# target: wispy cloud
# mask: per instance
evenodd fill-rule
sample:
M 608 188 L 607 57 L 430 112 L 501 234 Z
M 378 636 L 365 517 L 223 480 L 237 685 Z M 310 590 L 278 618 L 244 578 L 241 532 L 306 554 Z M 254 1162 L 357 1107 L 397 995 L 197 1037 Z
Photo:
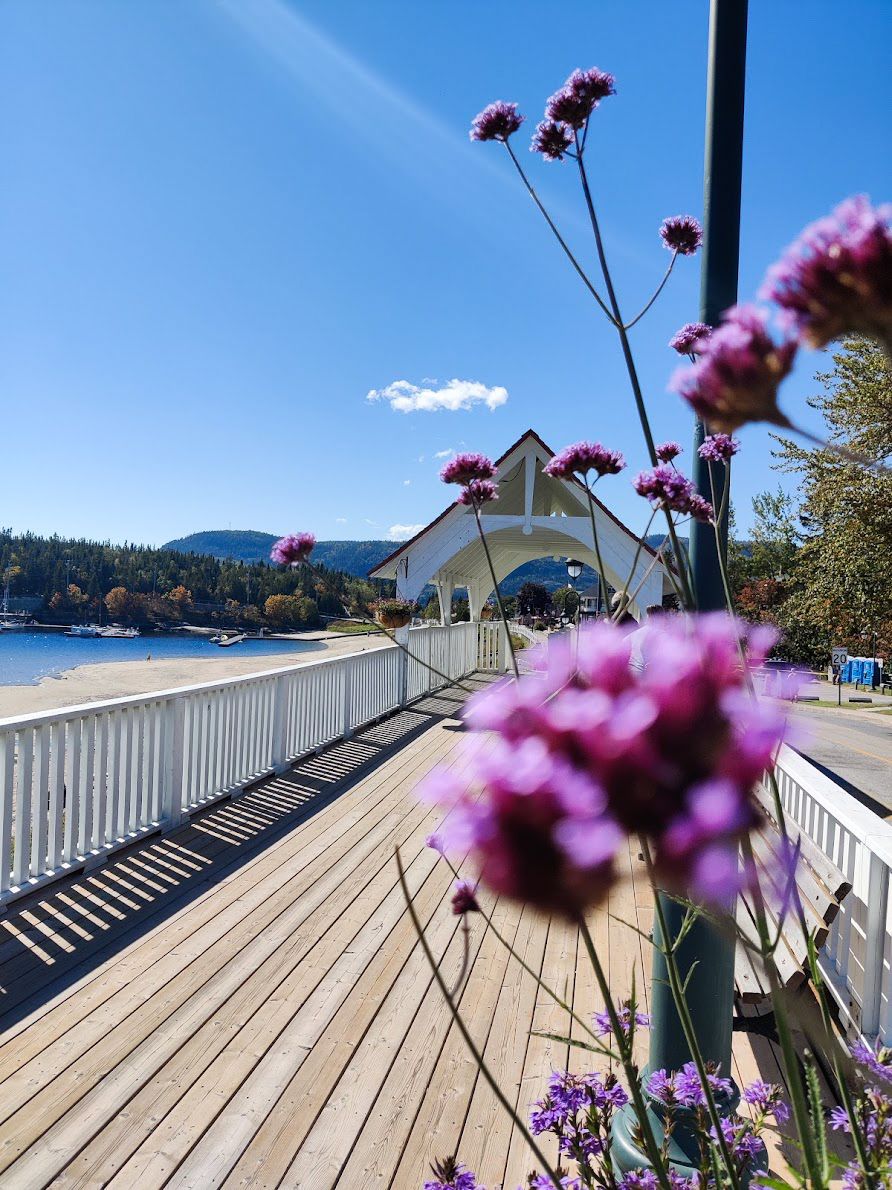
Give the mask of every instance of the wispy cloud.
M 422 387 L 403 380 L 393 381 L 384 388 L 370 390 L 366 400 L 373 402 L 382 400 L 388 402 L 393 410 L 403 413 L 465 410 L 482 403 L 492 411 L 508 401 L 508 390 L 501 386 L 488 386 L 479 381 L 453 379 L 436 387 Z
M 397 524 L 390 526 L 387 536 L 389 540 L 397 542 L 406 540 L 412 537 L 424 527 L 424 523 L 411 525 Z
M 347 518 L 345 517 L 337 517 L 336 519 L 336 523 L 341 524 L 346 524 L 347 522 Z
M 433 457 L 436 459 L 445 459 L 451 457 L 455 453 L 454 448 L 449 448 L 435 452 Z
M 410 481 L 412 480 L 408 478 L 403 480 L 403 486 L 410 486 L 412 481 Z

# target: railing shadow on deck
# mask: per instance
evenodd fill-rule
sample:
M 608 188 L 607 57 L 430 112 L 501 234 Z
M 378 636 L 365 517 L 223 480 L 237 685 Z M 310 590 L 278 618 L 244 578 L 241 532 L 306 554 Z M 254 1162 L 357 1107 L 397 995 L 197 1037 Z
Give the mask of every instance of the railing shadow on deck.
M 265 777 L 235 797 L 217 801 L 171 833 L 138 840 L 131 848 L 112 853 L 104 865 L 72 876 L 15 903 L 0 920 L 0 1033 L 89 974 L 91 970 L 170 918 L 329 805 L 356 782 L 367 777 L 437 723 L 456 718 L 469 689 L 482 688 L 490 679 L 479 676 L 461 681 L 464 689 L 453 687 L 419 699 L 403 709 L 295 763 L 281 775 Z

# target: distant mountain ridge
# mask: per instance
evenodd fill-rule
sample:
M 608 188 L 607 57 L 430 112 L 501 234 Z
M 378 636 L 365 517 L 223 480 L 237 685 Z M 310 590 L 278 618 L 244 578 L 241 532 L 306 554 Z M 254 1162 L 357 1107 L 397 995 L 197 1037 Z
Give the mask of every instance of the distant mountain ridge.
M 277 539 L 277 535 L 260 531 L 227 529 L 198 532 L 166 543 L 162 548 L 187 554 L 191 553 L 244 562 L 268 561 L 271 547 Z M 318 542 L 313 554 L 313 559 L 330 568 L 363 578 L 378 564 L 399 546 L 394 541 L 374 540 L 335 540 Z M 566 565 L 547 557 L 525 563 L 500 585 L 506 594 L 514 594 L 526 580 L 540 582 L 552 591 L 567 584 Z M 579 586 L 584 589 L 594 581 L 594 573 L 587 566 L 579 580 Z M 656 546 L 663 541 L 662 535 L 655 535 L 647 539 L 649 545 Z

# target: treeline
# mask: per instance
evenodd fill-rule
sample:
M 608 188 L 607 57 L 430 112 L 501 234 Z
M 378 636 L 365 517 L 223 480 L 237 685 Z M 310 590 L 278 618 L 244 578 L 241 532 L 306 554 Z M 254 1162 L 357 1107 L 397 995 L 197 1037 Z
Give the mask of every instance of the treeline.
M 878 468 L 870 472 L 831 451 L 807 447 L 778 435 L 774 467 L 797 477 L 796 495 L 766 491 L 754 499 L 755 526 L 745 549 L 732 544 L 728 554 L 737 609 L 748 619 L 776 624 L 782 635 L 778 655 L 803 664 L 825 667 L 833 645 L 847 646 L 850 655 L 883 657 L 888 666 L 892 648 L 892 473 Z M 827 441 L 877 463 L 887 463 L 892 455 L 892 372 L 888 358 L 872 340 L 849 339 L 832 355 L 832 369 L 817 376 L 821 389 L 807 402 L 823 419 Z
M 12 533 L 10 529 L 0 529 L 0 588 L 9 582 L 10 606 L 15 606 L 17 597 L 42 599 L 37 618 L 51 622 L 94 619 L 101 615 L 126 624 L 224 624 L 283 628 L 317 624 L 321 615 L 343 615 L 344 608 L 361 609 L 390 588 L 388 584 L 375 584 L 327 567 L 284 569 L 261 562 L 248 563 L 143 546 Z

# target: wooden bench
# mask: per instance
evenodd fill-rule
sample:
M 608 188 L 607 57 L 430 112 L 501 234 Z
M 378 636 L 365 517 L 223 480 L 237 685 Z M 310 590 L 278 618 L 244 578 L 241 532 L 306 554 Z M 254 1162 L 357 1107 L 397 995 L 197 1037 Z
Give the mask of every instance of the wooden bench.
M 808 950 L 795 904 L 789 904 L 784 914 L 784 902 L 791 900 L 781 874 L 782 840 L 771 793 L 761 788 L 756 795 L 765 816 L 763 827 L 751 837 L 761 886 L 773 937 L 780 921 L 780 942 L 775 952 L 775 961 L 782 986 L 794 990 L 808 979 Z M 851 891 L 851 884 L 844 874 L 789 818 L 786 823 L 791 843 L 799 848 L 796 883 L 806 923 L 818 949 L 824 945 L 843 898 Z M 766 1012 L 770 1006 L 769 983 L 759 956 L 738 939 L 735 963 L 735 989 L 738 1005 L 764 1005 Z M 757 945 L 758 936 L 751 897 L 742 895 L 738 900 L 737 922 L 740 933 L 753 945 Z

